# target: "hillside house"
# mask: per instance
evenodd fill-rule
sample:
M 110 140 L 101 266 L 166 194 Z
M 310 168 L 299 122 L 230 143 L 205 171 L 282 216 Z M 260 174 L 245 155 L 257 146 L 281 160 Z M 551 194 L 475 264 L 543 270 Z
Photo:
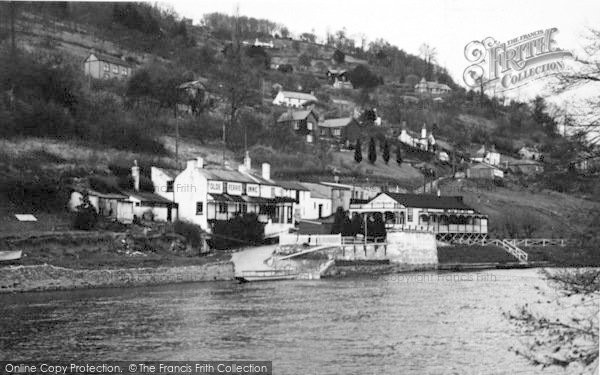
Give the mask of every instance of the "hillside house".
M 494 166 L 500 166 L 501 154 L 496 151 L 493 145 L 489 150 L 484 145 L 474 153 L 474 157 L 471 157 L 471 160 L 477 162 L 481 163 L 485 163 Z
M 506 162 L 506 169 L 512 173 L 517 174 L 521 174 L 532 175 L 540 173 L 544 171 L 542 164 L 534 160 L 519 160 L 517 161 Z
M 315 135 L 318 134 L 318 124 L 319 118 L 317 113 L 311 109 L 291 111 L 289 111 L 281 115 L 277 121 L 278 125 L 284 126 L 288 126 L 295 131 L 296 134 L 305 137 L 305 141 L 308 143 L 313 143 L 316 139 Z
M 452 91 L 449 86 L 445 84 L 441 84 L 437 82 L 426 81 L 424 76 L 419 83 L 415 85 L 415 93 L 421 95 L 439 96 L 448 94 Z
M 351 144 L 355 143 L 357 139 L 361 138 L 362 131 L 362 127 L 354 117 L 344 117 L 346 118 L 327 119 L 319 124 L 319 136 L 322 140 L 341 142 Z
M 132 223 L 134 218 L 133 209 L 133 202 L 127 200 L 127 196 L 125 194 L 117 193 L 105 193 L 96 191 L 92 189 L 79 189 L 71 191 L 70 199 L 67 206 L 71 212 L 76 212 L 84 200 L 84 195 L 87 195 L 90 203 L 94 208 L 97 214 L 103 217 L 126 224 Z
M 436 147 L 436 141 L 433 132 L 427 132 L 426 124 L 423 124 L 420 135 L 417 134 L 408 130 L 407 130 L 404 125 L 399 136 L 398 135 L 398 140 L 406 145 L 426 151 L 434 152 Z
M 96 79 L 121 79 L 125 80 L 132 76 L 133 70 L 132 65 L 123 59 L 108 55 L 95 52 L 91 52 L 84 61 L 84 73 L 86 76 L 90 76 Z
M 280 91 L 273 100 L 273 104 L 283 106 L 298 108 L 317 102 L 318 100 L 314 95 L 300 92 L 284 91 Z
M 540 160 L 541 154 L 537 149 L 528 147 L 522 147 L 518 152 L 519 156 L 523 159 L 530 160 Z
M 410 230 L 434 232 L 439 239 L 472 238 L 485 238 L 487 234 L 488 220 L 487 216 L 478 212 L 464 203 L 461 196 L 441 196 L 421 194 L 406 194 L 387 192 L 383 192 L 367 202 L 351 204 L 349 212 L 351 216 L 355 213 L 363 216 L 381 213 L 384 218 L 388 231 L 406 231 Z
M 328 81 L 334 88 L 339 89 L 353 89 L 353 86 L 349 78 L 349 74 L 347 70 L 341 70 L 329 69 L 326 74 Z
M 466 177 L 473 179 L 489 179 L 487 180 L 504 179 L 504 172 L 498 168 L 492 165 L 484 163 L 479 163 L 469 167 L 466 171 Z

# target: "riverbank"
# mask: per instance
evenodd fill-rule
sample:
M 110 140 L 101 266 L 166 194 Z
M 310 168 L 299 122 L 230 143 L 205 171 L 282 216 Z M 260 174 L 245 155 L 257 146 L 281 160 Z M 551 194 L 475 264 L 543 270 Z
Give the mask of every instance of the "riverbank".
M 105 269 L 75 269 L 55 266 L 47 264 L 39 265 L 5 266 L 0 269 L 0 293 L 58 290 L 89 288 L 116 287 L 127 287 L 205 281 L 232 280 L 234 275 L 234 267 L 232 262 L 226 261 L 198 265 L 167 267 L 125 268 Z

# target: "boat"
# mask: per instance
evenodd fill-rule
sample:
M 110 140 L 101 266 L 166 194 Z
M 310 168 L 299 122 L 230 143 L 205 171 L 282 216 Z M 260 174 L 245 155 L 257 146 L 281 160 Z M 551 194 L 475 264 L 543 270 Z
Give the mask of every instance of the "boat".
M 5 261 L 10 261 L 19 260 L 22 256 L 22 250 L 11 250 L 7 251 L 0 251 L 0 262 Z
M 285 269 L 281 270 L 273 269 L 267 270 L 261 270 L 243 271 L 241 276 L 235 276 L 235 279 L 242 283 L 248 282 L 263 281 L 268 281 L 287 280 L 296 279 L 299 275 L 298 273 L 291 270 Z

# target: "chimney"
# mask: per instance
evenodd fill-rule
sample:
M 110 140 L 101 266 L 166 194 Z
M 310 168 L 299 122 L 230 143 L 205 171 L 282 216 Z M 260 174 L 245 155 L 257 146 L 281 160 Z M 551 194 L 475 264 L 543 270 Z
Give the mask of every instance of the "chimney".
M 192 159 L 187 161 L 187 169 L 195 169 L 196 167 L 196 161 L 197 163 L 196 159 Z
M 203 158 L 199 156 L 198 158 L 197 156 L 196 162 L 196 166 L 194 167 L 201 169 L 202 169 L 204 165 L 203 160 Z
M 244 166 L 248 171 L 251 170 L 251 159 L 248 151 L 246 151 L 244 159 Z
M 268 163 L 263 163 L 262 166 L 262 178 L 268 180 L 270 180 L 270 164 Z
M 133 182 L 133 187 L 135 191 L 139 191 L 140 185 L 140 172 L 139 167 L 137 163 L 137 160 L 134 160 L 134 164 L 131 169 L 131 171 Z
M 424 122 L 421 132 L 421 138 L 423 139 L 427 137 L 427 132 L 426 125 Z
M 339 176 L 337 175 L 334 176 L 334 181 L 335 183 L 339 183 Z

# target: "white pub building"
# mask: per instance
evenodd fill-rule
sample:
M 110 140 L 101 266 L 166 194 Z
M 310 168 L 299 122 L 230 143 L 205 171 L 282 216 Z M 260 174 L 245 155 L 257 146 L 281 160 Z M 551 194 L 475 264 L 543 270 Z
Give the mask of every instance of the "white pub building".
M 288 232 L 295 224 L 294 210 L 297 203 L 296 192 L 291 192 L 288 185 L 285 189 L 270 178 L 270 164 L 263 163 L 260 176 L 252 172 L 249 158 L 244 159 L 244 164 L 239 166 L 238 170 L 226 168 L 208 168 L 204 166 L 203 158 L 199 158 L 187 161 L 187 167 L 180 173 L 174 173 L 156 167 L 152 167 L 151 177 L 157 194 L 174 201 L 180 206 L 179 219 L 196 224 L 210 233 L 212 224 L 217 221 L 224 221 L 244 213 L 254 213 L 258 215 L 259 221 L 265 224 L 265 238 L 272 237 Z

